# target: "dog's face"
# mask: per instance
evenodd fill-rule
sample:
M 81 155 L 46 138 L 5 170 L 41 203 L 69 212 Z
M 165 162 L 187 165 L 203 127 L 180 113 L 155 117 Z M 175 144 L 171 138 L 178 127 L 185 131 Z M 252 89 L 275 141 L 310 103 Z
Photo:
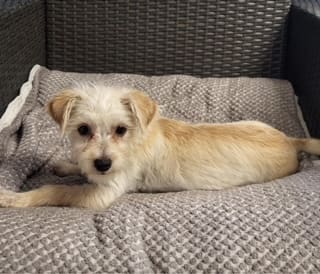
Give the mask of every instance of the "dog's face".
M 54 98 L 48 105 L 49 113 L 60 126 L 63 133 L 65 133 L 69 136 L 72 146 L 72 152 L 73 158 L 77 161 L 80 168 L 90 179 L 96 182 L 103 182 L 106 177 L 111 176 L 128 168 L 136 150 L 139 145 L 143 145 L 143 140 L 152 121 L 156 119 L 157 113 L 157 105 L 147 96 L 141 92 L 119 87 L 108 87 L 100 85 L 84 85 L 63 91 Z

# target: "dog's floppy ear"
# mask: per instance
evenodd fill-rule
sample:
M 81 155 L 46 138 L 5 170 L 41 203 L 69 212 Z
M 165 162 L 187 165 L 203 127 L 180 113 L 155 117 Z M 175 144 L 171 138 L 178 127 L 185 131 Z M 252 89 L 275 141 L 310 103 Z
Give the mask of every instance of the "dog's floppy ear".
M 122 103 L 128 107 L 131 112 L 132 112 L 139 124 L 142 129 L 146 129 L 153 119 L 157 117 L 158 111 L 158 107 L 156 103 L 148 96 L 142 92 L 140 91 L 135 91 L 130 93 L 123 98 L 122 99 Z
M 73 108 L 76 101 L 79 97 L 76 93 L 76 92 L 70 89 L 69 90 L 65 90 L 60 93 L 53 98 L 48 104 L 48 111 L 52 118 L 59 124 L 63 134 L 64 134 L 66 127 L 67 124 L 71 114 L 72 108 Z

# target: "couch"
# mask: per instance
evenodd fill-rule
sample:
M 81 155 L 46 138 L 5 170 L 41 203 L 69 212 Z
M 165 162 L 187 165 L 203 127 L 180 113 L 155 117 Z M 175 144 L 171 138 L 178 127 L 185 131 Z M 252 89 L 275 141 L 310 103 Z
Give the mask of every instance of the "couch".
M 223 0 L 205 1 L 144 1 L 105 1 L 12 0 L 0 2 L 0 96 L 1 100 L 0 113 L 4 112 L 9 102 L 15 98 L 33 66 L 37 64 L 48 67 L 42 73 L 50 75 L 52 84 L 58 75 L 64 79 L 57 71 L 102 74 L 114 73 L 151 76 L 176 75 L 204 78 L 247 77 L 286 80 L 292 84 L 309 134 L 314 137 L 320 137 L 319 119 L 320 115 L 320 2 L 316 0 L 307 1 L 289 0 L 270 1 L 258 0 L 228 1 Z M 268 272 L 304 272 L 315 273 L 320 271 L 320 183 L 320 167 L 312 167 L 287 178 L 264 184 L 218 192 L 197 191 L 180 193 L 128 194 L 111 208 L 101 212 L 86 209 L 48 207 L 25 209 L 0 209 L 0 268 L 2 272 L 54 273 L 79 272 L 181 273 L 188 272 Z M 35 185 L 42 171 L 13 179 L 27 182 L 19 190 Z M 4 179 L 7 162 L 0 156 L 0 178 Z M 10 136 L 18 140 L 23 131 L 18 125 Z M 32 125 L 32 119 L 21 115 L 19 122 Z M 68 177 L 69 184 L 82 179 Z M 28 149 L 27 143 L 22 149 Z M 79 74 L 72 76 L 78 79 Z

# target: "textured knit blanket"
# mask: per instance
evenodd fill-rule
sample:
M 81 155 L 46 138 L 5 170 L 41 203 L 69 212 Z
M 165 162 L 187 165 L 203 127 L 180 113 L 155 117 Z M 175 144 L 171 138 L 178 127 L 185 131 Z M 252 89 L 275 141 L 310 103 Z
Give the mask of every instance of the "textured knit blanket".
M 312 166 L 310 159 L 304 155 L 300 171 L 292 176 L 266 183 L 219 191 L 192 191 L 146 194 L 142 193 L 128 194 L 117 200 L 108 210 L 94 211 L 85 209 L 49 207 L 22 209 L 0 209 L 0 272 L 57 273 L 127 272 L 142 273 L 164 272 L 177 273 L 203 272 L 207 273 L 224 272 L 288 272 L 306 272 L 313 273 L 320 272 L 320 167 Z M 84 182 L 86 178 L 76 177 L 60 178 L 52 174 L 52 168 L 57 160 L 69 158 L 69 141 L 61 138 L 58 128 L 46 112 L 45 105 L 52 96 L 75 81 L 89 80 L 102 82 L 108 85 L 124 85 L 138 88 L 150 94 L 160 105 L 162 114 L 174 118 L 196 122 L 226 122 L 240 120 L 258 120 L 266 122 L 292 136 L 300 137 L 305 135 L 299 121 L 292 88 L 288 82 L 279 80 L 241 78 L 201 79 L 188 76 L 171 76 L 151 77 L 121 74 L 82 74 L 58 72 L 40 68 L 33 79 L 32 89 L 13 123 L 0 131 L 0 187 L 18 191 L 22 191 L 50 183 L 61 183 L 72 184 Z

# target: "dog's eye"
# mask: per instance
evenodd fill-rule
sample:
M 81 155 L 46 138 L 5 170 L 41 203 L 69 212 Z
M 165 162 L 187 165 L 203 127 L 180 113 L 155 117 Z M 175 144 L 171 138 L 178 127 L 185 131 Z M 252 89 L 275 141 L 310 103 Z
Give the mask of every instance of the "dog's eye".
M 85 136 L 89 135 L 91 132 L 90 127 L 87 125 L 82 125 L 78 127 L 78 131 L 80 135 Z
M 115 132 L 117 135 L 122 136 L 126 133 L 127 129 L 126 127 L 122 126 L 118 126 L 115 131 Z

